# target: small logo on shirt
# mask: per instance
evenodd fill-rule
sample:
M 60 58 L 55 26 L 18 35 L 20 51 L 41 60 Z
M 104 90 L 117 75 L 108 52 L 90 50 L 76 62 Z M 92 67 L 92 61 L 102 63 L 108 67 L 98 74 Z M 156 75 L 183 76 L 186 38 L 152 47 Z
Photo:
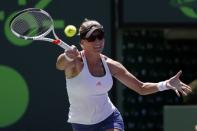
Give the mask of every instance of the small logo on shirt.
M 99 80 L 96 84 L 96 86 L 101 86 L 102 85 L 100 81 Z

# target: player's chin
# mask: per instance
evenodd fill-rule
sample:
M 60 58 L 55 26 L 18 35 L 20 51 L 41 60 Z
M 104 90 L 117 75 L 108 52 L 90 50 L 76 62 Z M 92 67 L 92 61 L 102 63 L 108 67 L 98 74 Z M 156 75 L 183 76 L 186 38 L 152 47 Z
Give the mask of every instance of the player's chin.
M 103 48 L 101 47 L 96 47 L 98 48 L 94 48 L 95 52 L 102 52 L 103 50 Z

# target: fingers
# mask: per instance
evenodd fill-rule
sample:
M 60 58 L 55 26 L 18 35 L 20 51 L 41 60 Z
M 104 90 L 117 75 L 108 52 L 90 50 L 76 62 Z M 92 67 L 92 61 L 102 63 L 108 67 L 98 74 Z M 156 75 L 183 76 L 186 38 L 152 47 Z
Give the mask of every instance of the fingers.
M 177 78 L 179 78 L 182 73 L 182 70 L 181 70 L 174 76 Z
M 189 86 L 181 82 L 181 84 L 185 90 L 189 90 L 187 91 L 192 92 L 192 88 Z
M 192 90 L 191 87 L 181 82 L 182 83 L 179 83 L 175 85 L 172 86 L 170 83 L 167 83 L 167 87 L 173 90 L 174 90 L 178 97 L 179 95 L 180 97 L 180 92 L 183 96 L 187 96 L 190 92 L 191 94 Z
M 192 91 L 188 90 L 188 88 L 184 88 L 183 86 L 182 90 L 187 94 L 188 94 Z
M 174 90 L 177 96 L 180 97 L 181 95 L 180 94 L 181 93 L 183 96 L 187 96 L 187 93 L 185 91 L 182 90 Z M 179 92 L 181 92 L 179 93 Z
M 191 87 L 187 86 L 186 84 L 182 83 L 182 87 L 180 89 L 176 89 L 175 91 L 177 95 L 180 96 L 180 93 L 181 93 L 183 96 L 186 96 L 193 91 L 192 90 Z M 181 92 L 179 93 L 179 92 Z
M 72 59 L 78 58 L 77 57 L 79 54 L 79 52 L 76 46 L 72 45 L 70 50 L 65 50 L 65 54 Z
M 189 86 L 180 81 L 180 79 L 179 78 L 182 73 L 181 69 L 177 74 L 170 79 L 169 80 L 167 83 L 167 87 L 174 90 L 178 97 L 179 95 L 180 97 L 180 93 L 184 96 L 186 96 L 190 93 L 192 92 L 192 88 Z
M 184 90 L 179 90 L 183 96 L 187 96 L 188 92 L 187 94 Z
M 180 97 L 179 91 L 178 90 L 174 90 L 178 97 Z

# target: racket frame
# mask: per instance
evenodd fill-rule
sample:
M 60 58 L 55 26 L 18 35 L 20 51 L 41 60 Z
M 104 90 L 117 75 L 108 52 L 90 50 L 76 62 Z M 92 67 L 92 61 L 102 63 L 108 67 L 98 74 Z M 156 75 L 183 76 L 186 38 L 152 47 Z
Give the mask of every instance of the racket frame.
M 35 8 L 29 8 L 22 10 L 15 14 L 15 16 L 11 19 L 10 24 L 10 28 L 12 33 L 19 38 L 21 38 L 27 40 L 37 40 L 50 42 L 54 44 L 58 45 L 64 49 L 67 50 L 72 49 L 71 46 L 70 46 L 66 43 L 60 39 L 59 38 L 56 34 L 54 28 L 54 23 L 52 17 L 45 11 L 41 9 Z M 25 12 L 30 12 L 32 11 L 36 11 L 40 12 L 44 14 L 48 17 L 49 17 L 52 23 L 49 29 L 44 33 L 38 36 L 30 37 L 25 36 L 21 35 L 15 31 L 11 28 L 14 20 L 18 17 Z M 50 34 L 51 31 L 55 39 L 50 38 L 46 37 L 49 33 Z

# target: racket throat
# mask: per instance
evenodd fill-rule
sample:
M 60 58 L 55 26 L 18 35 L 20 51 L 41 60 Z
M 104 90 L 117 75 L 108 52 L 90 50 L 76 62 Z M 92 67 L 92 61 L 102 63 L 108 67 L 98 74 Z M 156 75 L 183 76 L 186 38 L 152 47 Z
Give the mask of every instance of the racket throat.
M 54 40 L 51 42 L 54 44 L 58 44 L 56 45 L 60 44 L 61 40 L 59 39 Z

